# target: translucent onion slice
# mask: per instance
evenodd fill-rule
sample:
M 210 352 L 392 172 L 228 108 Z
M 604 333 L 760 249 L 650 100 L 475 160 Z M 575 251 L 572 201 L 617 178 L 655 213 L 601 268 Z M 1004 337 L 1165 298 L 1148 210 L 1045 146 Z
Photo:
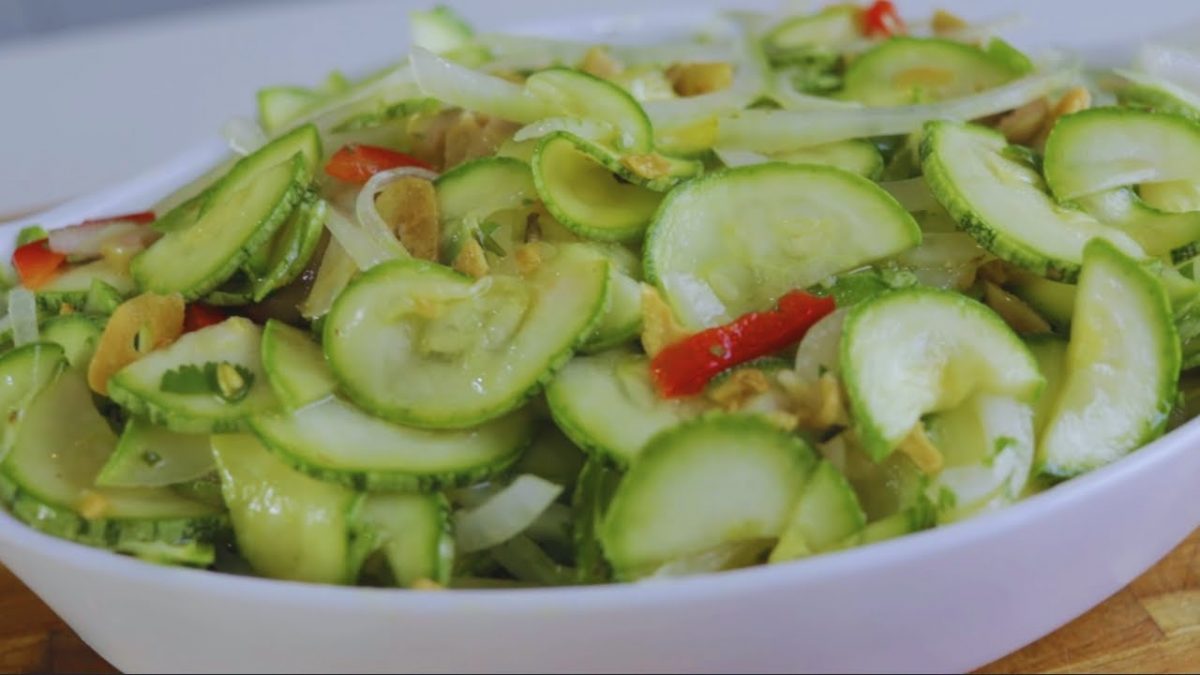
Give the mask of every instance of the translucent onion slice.
M 513 141 L 520 142 L 537 139 L 557 131 L 566 131 L 582 138 L 600 143 L 604 143 L 616 137 L 617 131 L 613 125 L 599 120 L 567 117 L 549 117 L 525 126 L 518 130 L 513 137 Z
M 268 137 L 260 125 L 251 119 L 239 116 L 230 119 L 223 125 L 221 133 L 232 151 L 243 156 L 249 155 L 267 143 Z
M 135 247 L 144 244 L 155 237 L 157 233 L 147 225 L 126 221 L 119 221 L 102 224 L 81 224 L 51 231 L 48 236 L 50 250 L 67 255 L 76 260 L 98 257 L 103 253 L 106 245 L 119 239 Z
M 328 225 L 330 230 L 354 260 L 362 271 L 383 261 L 407 256 L 408 254 L 379 214 L 375 204 L 375 198 L 386 185 L 400 178 L 414 176 L 432 181 L 438 177 L 437 173 L 418 167 L 400 167 L 377 173 L 370 178 L 360 191 L 355 201 L 355 213 L 358 223 L 357 232 L 350 232 L 346 226 L 354 226 L 343 217 L 334 222 L 339 216 L 331 215 Z M 367 253 L 373 248 L 378 250 Z
M 422 91 L 428 96 L 447 104 L 513 121 L 527 124 L 554 114 L 554 110 L 544 101 L 528 93 L 524 87 L 504 79 L 480 72 L 449 61 L 419 47 L 412 50 L 410 57 L 414 76 Z
M 523 474 L 502 490 L 477 507 L 469 510 L 459 512 L 456 517 L 456 534 L 457 550 L 463 554 L 495 547 L 509 540 L 525 531 L 557 498 L 562 491 L 562 487 L 531 474 Z
M 1200 53 L 1187 49 L 1159 44 L 1149 44 L 1142 47 L 1136 59 L 1137 68 L 1154 78 L 1165 80 L 1194 94 L 1200 94 Z
M 18 347 L 38 341 L 39 334 L 35 294 L 24 287 L 15 287 L 8 292 L 8 317 L 11 321 L 14 345 Z

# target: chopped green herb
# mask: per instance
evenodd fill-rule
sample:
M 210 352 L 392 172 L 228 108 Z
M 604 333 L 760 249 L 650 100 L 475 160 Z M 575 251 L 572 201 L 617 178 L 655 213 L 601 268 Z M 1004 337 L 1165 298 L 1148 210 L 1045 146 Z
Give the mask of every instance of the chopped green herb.
M 168 393 L 189 394 L 214 394 L 228 402 L 235 403 L 245 398 L 253 384 L 254 374 L 243 366 L 226 362 L 209 362 L 201 366 L 188 364 L 164 373 L 160 385 L 161 390 Z
M 39 225 L 34 225 L 23 228 L 19 233 L 16 244 L 18 247 L 47 238 L 48 234 L 46 230 Z

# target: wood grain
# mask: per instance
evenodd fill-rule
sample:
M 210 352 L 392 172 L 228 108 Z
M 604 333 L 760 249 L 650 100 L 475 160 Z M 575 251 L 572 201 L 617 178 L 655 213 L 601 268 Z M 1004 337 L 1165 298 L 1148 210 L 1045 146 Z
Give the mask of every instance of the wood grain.
M 1034 672 L 1061 673 L 1179 673 L 1200 671 L 1200 530 L 1198 530 L 1154 568 L 1102 604 L 1052 634 L 984 668 L 978 673 L 1003 674 Z M 0 566 L 0 673 L 115 673 L 115 669 L 96 654 L 43 603 L 6 570 Z

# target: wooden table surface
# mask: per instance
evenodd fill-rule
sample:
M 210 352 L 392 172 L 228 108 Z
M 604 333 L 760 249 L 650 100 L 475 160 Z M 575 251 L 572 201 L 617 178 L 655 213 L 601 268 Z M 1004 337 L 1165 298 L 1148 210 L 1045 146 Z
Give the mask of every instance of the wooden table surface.
M 1054 633 L 983 669 L 981 673 L 1051 672 L 1056 673 L 1123 672 L 1156 673 L 1200 671 L 1200 529 L 1150 571 L 1093 610 Z M 0 672 L 79 673 L 112 673 L 114 669 L 85 645 L 59 618 L 6 570 L 0 567 Z

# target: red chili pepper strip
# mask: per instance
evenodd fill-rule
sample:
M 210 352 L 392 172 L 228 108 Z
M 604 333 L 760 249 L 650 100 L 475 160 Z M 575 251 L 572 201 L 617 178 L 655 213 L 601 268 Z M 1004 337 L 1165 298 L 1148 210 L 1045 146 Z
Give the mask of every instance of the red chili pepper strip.
M 777 309 L 746 314 L 728 324 L 708 329 L 666 347 L 651 360 L 652 375 L 661 395 L 670 398 L 700 394 L 713 376 L 734 366 L 775 352 L 799 341 L 814 324 L 837 308 L 833 297 L 817 297 L 801 291 L 792 291 L 779 300 Z
M 144 211 L 142 212 L 132 213 L 109 217 L 85 220 L 82 225 L 97 225 L 108 224 L 118 222 L 129 222 L 137 224 L 147 224 L 153 222 L 156 217 L 153 211 Z
M 875 0 L 863 13 L 863 31 L 866 36 L 873 37 L 888 37 L 905 33 L 907 29 L 894 4 L 889 0 Z
M 429 164 L 415 157 L 406 154 L 375 146 L 352 144 L 341 148 L 332 156 L 325 168 L 327 174 L 342 181 L 359 184 L 366 183 L 374 174 L 395 168 L 409 166 L 433 170 Z
M 51 280 L 66 260 L 66 255 L 52 251 L 48 245 L 48 239 L 42 239 L 26 244 L 17 248 L 13 253 L 12 262 L 21 280 L 22 285 L 28 289 L 35 290 Z
M 219 309 L 204 304 L 194 303 L 186 306 L 184 321 L 184 332 L 192 332 L 224 321 L 229 317 Z

